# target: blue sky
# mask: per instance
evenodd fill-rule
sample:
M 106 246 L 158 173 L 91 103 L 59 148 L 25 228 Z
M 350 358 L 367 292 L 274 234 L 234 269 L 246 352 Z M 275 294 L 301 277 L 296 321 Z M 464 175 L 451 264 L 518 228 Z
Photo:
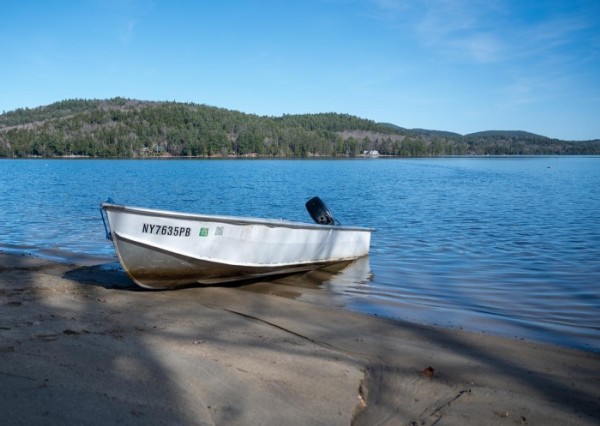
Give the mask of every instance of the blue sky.
M 200 103 L 260 115 L 279 116 L 283 114 L 339 112 L 406 127 L 445 130 L 463 134 L 485 130 L 524 130 L 563 140 L 600 139 L 600 0 L 531 1 L 527 0 L 236 0 L 206 1 L 148 0 L 0 0 L 0 42 L 3 48 L 0 69 L 0 112 L 26 107 L 31 108 L 71 98 L 100 99 L 115 97 Z

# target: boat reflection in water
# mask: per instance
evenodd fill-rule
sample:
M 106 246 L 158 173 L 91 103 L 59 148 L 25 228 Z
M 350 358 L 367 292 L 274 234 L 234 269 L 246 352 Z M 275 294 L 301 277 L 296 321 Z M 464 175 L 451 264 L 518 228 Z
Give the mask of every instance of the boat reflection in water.
M 364 256 L 352 261 L 338 263 L 303 273 L 297 273 L 257 282 L 247 283 L 238 288 L 258 293 L 269 294 L 328 305 L 345 306 L 344 296 L 350 287 L 355 291 L 357 287 L 368 284 L 372 279 L 369 256 Z

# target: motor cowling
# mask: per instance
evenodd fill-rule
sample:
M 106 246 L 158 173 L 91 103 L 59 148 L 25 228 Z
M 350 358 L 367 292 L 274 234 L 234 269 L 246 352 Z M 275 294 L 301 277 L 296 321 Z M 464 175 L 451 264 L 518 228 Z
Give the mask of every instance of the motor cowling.
M 310 215 L 315 222 L 315 223 L 323 225 L 332 225 L 339 224 L 327 207 L 323 201 L 317 196 L 315 196 L 306 202 L 305 206 Z

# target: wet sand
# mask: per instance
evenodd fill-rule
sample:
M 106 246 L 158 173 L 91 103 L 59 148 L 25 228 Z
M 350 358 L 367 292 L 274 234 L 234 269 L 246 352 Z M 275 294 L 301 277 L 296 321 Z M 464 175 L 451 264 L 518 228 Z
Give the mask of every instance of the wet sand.
M 0 414 L 3 424 L 43 425 L 62 424 L 101 425 L 109 424 L 278 425 L 600 425 L 600 354 L 525 341 L 425 326 L 373 317 L 325 306 L 280 295 L 293 294 L 303 278 L 295 276 L 294 283 L 258 282 L 241 286 L 188 288 L 174 291 L 150 291 L 138 289 L 122 272 L 92 266 L 68 265 L 26 256 L 0 254 Z

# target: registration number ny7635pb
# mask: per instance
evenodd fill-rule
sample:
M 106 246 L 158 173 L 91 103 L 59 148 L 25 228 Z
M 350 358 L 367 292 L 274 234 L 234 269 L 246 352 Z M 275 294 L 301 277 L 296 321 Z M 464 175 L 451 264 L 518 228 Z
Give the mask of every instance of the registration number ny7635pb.
M 142 227 L 142 233 L 148 233 L 158 235 L 176 236 L 185 237 L 189 237 L 191 234 L 191 227 L 179 227 L 175 226 L 163 225 L 148 224 L 144 223 Z

